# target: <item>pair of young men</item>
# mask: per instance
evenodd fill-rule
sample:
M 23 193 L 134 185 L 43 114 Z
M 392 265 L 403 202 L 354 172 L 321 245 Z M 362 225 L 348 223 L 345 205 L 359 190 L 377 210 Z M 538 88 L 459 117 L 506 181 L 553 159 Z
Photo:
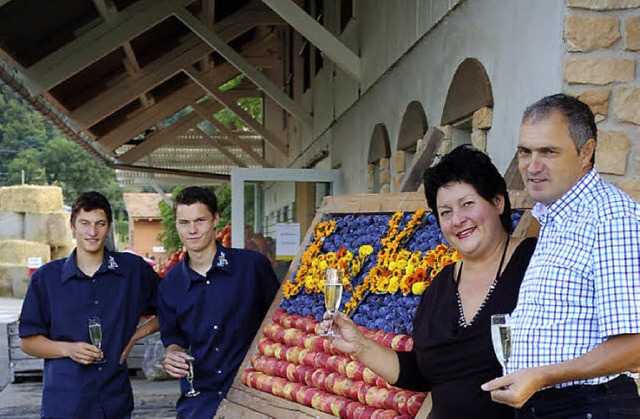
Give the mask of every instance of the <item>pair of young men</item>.
M 46 264 L 34 273 L 23 305 L 19 328 L 22 348 L 26 353 L 45 359 L 41 417 L 70 418 L 128 418 L 133 410 L 133 398 L 125 360 L 130 349 L 137 340 L 160 329 L 167 352 L 164 368 L 174 377 L 184 377 L 188 369 L 187 358 L 192 358 L 195 372 L 194 384 L 200 394 L 192 399 L 181 396 L 176 406 L 179 418 L 211 418 L 230 386 L 237 370 L 278 289 L 278 281 L 267 258 L 256 252 L 240 249 L 225 248 L 215 241 L 215 229 L 219 221 L 216 197 L 209 189 L 190 187 L 181 191 L 173 202 L 178 234 L 189 252 L 184 260 L 170 270 L 162 282 L 143 259 L 128 253 L 109 252 L 103 245 L 112 223 L 111 207 L 105 197 L 95 192 L 84 193 L 72 204 L 71 227 L 76 236 L 77 247 L 69 257 Z M 88 317 L 100 317 L 102 329 L 101 349 L 89 343 Z M 159 314 L 136 329 L 141 314 Z M 188 390 L 182 379 L 182 395 Z

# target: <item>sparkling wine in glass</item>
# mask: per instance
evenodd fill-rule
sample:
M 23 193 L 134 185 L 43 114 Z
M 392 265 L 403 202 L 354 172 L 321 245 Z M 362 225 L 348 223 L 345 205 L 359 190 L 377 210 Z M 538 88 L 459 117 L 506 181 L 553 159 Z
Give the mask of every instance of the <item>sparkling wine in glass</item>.
M 343 286 L 340 275 L 341 271 L 337 269 L 330 268 L 325 271 L 325 285 L 324 290 L 325 302 L 325 306 L 329 314 L 330 324 L 327 332 L 322 335 L 324 336 L 336 336 L 333 330 L 333 317 L 339 306 L 341 301 Z
M 187 359 L 188 367 L 189 365 L 188 371 L 186 377 L 185 377 L 190 386 L 190 390 L 186 393 L 185 394 L 186 397 L 193 397 L 197 396 L 201 393 L 200 392 L 195 390 L 193 383 L 194 377 L 194 372 L 193 361 L 195 360 L 191 357 Z
M 494 351 L 499 362 L 503 368 L 503 374 L 506 374 L 506 369 L 511 353 L 511 327 L 508 314 L 496 314 L 491 316 L 491 334 Z
M 102 327 L 100 318 L 97 316 L 93 316 L 88 319 L 89 336 L 90 336 L 91 343 L 99 349 L 101 349 L 102 339 Z M 107 361 L 103 358 L 96 360 L 92 362 L 100 364 Z

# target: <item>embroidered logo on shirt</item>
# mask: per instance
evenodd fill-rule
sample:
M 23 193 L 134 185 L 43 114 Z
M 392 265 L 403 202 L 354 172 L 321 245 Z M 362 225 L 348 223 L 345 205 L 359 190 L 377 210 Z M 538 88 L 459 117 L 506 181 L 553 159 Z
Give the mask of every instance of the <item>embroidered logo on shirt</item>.
M 222 251 L 218 257 L 217 267 L 223 267 L 229 264 L 225 256 L 225 253 L 223 252 Z
M 108 269 L 113 270 L 117 268 L 118 268 L 118 264 L 115 261 L 113 256 L 109 256 L 108 261 Z

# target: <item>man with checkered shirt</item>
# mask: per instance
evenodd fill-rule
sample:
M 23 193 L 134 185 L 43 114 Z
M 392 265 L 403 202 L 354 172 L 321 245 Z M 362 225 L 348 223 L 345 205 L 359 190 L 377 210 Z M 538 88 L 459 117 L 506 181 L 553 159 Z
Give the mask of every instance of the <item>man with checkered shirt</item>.
M 483 389 L 491 392 L 493 400 L 516 407 L 516 418 L 640 418 L 640 399 L 636 385 L 630 373 L 640 367 L 640 205 L 623 192 L 602 180 L 594 168 L 597 130 L 593 114 L 587 105 L 570 96 L 560 94 L 546 97 L 530 106 L 524 113 L 518 144 L 519 169 L 529 194 L 537 202 L 532 212 L 541 225 L 538 243 L 522 284 L 517 305 L 512 315 L 512 354 L 507 367 L 508 374 L 483 385 Z

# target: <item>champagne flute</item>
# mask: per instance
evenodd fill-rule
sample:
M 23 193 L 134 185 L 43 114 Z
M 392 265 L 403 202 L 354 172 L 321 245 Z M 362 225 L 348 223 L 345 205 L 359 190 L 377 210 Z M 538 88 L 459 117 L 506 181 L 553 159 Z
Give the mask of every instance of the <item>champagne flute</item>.
M 93 345 L 100 349 L 101 349 L 102 339 L 102 330 L 101 321 L 98 316 L 89 317 L 88 322 L 89 333 L 90 339 Z M 103 358 L 94 360 L 93 363 L 98 364 L 103 363 L 107 361 Z
M 190 386 L 190 390 L 186 393 L 185 394 L 186 397 L 193 397 L 197 396 L 201 393 L 200 392 L 195 390 L 193 383 L 194 377 L 194 369 L 193 364 L 194 358 L 189 356 L 186 360 L 189 366 L 186 377 L 185 377 Z
M 330 322 L 328 330 L 326 333 L 322 334 L 322 336 L 337 336 L 333 331 L 333 321 L 334 315 L 340 304 L 342 295 L 343 287 L 341 277 L 341 273 L 340 269 L 330 268 L 325 270 L 325 285 L 324 289 L 325 299 L 325 306 L 329 314 L 329 318 Z
M 509 314 L 495 314 L 491 316 L 491 334 L 494 351 L 499 362 L 502 366 L 503 371 L 503 375 L 506 374 L 506 370 L 511 353 L 511 326 L 509 320 Z

